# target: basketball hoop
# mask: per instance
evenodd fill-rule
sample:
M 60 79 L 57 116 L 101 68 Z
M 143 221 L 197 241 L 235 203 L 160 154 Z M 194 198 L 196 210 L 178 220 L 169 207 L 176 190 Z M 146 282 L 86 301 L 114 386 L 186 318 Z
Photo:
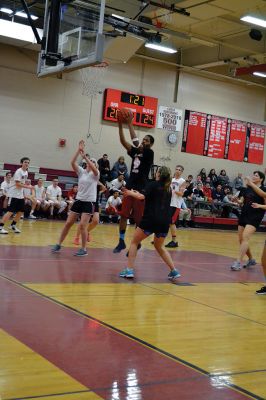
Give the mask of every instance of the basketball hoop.
M 83 68 L 79 70 L 82 78 L 82 84 L 83 86 L 82 91 L 82 95 L 89 97 L 93 97 L 99 94 L 101 87 L 101 83 L 105 74 L 106 74 L 109 64 L 108 62 L 102 62 L 101 64 L 95 65 L 85 68 Z

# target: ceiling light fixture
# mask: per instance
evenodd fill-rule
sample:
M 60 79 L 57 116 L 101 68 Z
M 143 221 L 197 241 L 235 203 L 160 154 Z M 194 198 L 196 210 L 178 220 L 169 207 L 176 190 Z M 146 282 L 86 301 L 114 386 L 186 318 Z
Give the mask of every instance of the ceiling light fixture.
M 239 19 L 241 20 L 245 22 L 246 22 L 263 27 L 266 27 L 266 20 L 259 18 L 254 17 L 249 15 L 247 15 Z
M 16 11 L 15 15 L 23 18 L 28 18 L 27 14 L 21 11 L 17 12 Z M 37 20 L 38 18 L 37 16 L 30 14 L 30 15 L 32 19 L 33 20 Z
M 14 12 L 10 9 L 5 7 L 1 7 L 3 8 L 0 8 L 0 11 L 7 14 L 11 14 Z
M 266 73 L 258 72 L 253 72 L 253 75 L 260 77 L 266 78 Z
M 175 49 L 171 48 L 157 44 L 148 42 L 146 42 L 145 45 L 145 47 L 150 48 L 154 50 L 155 50 L 172 54 L 176 53 L 178 51 Z

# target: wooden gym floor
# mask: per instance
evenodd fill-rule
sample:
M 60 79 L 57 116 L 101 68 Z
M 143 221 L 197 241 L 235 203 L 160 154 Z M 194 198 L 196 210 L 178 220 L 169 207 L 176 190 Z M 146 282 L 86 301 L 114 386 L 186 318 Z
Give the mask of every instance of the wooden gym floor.
M 81 258 L 73 257 L 74 247 L 72 243 L 75 227 L 67 239 L 60 254 L 51 254 L 50 245 L 56 243 L 63 223 L 51 221 L 25 221 L 21 223 L 22 234 L 0 235 L 0 399 L 99 400 L 223 400 L 266 399 L 266 296 L 257 296 L 253 293 L 263 284 L 263 276 L 260 265 L 236 272 L 230 270 L 230 263 L 238 253 L 237 232 L 191 229 L 178 229 L 179 249 L 170 251 L 182 275 L 177 284 L 167 282 L 168 270 L 157 256 L 148 237 L 139 252 L 136 267 L 136 277 L 134 281 L 123 280 L 117 276 L 126 263 L 125 251 L 119 254 L 112 254 L 112 248 L 116 245 L 118 225 L 99 225 L 93 233 L 93 239 L 89 246 L 89 256 Z M 251 248 L 259 262 L 266 234 L 258 233 L 252 237 Z M 127 244 L 134 231 L 134 227 L 128 227 Z

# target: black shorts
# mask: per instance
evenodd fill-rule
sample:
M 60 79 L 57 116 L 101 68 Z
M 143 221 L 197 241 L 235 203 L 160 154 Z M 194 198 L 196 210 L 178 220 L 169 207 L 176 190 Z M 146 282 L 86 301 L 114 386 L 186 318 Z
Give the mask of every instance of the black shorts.
M 249 215 L 245 213 L 242 213 L 239 218 L 238 225 L 244 227 L 247 225 L 250 225 L 255 227 L 256 229 L 259 228 L 260 225 L 263 219 L 263 215 L 262 217 L 258 215 Z
M 7 211 L 10 212 L 16 213 L 17 212 L 24 212 L 25 205 L 24 198 L 22 199 L 13 198 L 9 198 Z
M 89 214 L 93 214 L 94 210 L 94 202 L 90 202 L 78 200 L 75 200 L 71 208 L 71 211 L 78 214 L 83 214 L 81 213 Z

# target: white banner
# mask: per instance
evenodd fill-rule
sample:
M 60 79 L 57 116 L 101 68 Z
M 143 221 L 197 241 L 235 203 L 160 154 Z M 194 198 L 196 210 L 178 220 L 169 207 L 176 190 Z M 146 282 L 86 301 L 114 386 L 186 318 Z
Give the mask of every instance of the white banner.
M 177 131 L 181 131 L 181 124 L 182 120 L 183 112 L 182 110 L 170 107 L 160 106 L 159 107 L 159 111 L 157 119 L 157 128 L 162 129 L 169 131 L 175 132 Z

